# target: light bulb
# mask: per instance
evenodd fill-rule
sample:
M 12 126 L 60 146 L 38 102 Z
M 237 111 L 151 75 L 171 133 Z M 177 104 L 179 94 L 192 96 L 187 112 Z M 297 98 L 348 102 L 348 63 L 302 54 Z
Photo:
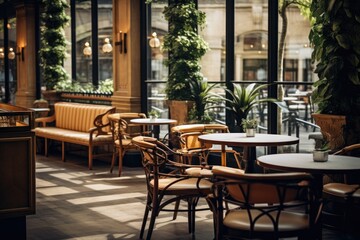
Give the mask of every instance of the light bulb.
M 111 46 L 109 38 L 105 38 L 105 43 L 102 48 L 103 52 L 106 53 L 110 53 L 113 49 L 112 44 Z
M 157 36 L 156 32 L 153 32 L 152 37 L 149 41 L 149 44 L 151 48 L 156 48 L 160 47 L 160 41 Z
M 83 54 L 86 56 L 91 56 L 92 54 L 92 50 L 88 41 L 87 43 L 86 41 L 85 46 L 83 50 Z
M 13 48 L 9 48 L 8 58 L 11 60 L 15 59 L 15 51 L 14 53 Z

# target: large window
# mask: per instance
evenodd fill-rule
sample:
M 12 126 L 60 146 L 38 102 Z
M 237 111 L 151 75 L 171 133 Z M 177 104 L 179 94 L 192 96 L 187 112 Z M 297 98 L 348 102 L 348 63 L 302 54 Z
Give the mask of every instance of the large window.
M 198 31 L 208 43 L 211 49 L 202 59 L 201 66 L 204 77 L 210 82 L 221 82 L 224 87 L 231 87 L 233 83 L 245 85 L 252 83 L 274 83 L 279 87 L 278 98 L 282 97 L 280 89 L 287 94 L 287 90 L 294 91 L 291 99 L 295 99 L 295 107 L 293 102 L 288 102 L 290 108 L 296 109 L 296 114 L 301 118 L 310 121 L 310 109 L 308 97 L 311 93 L 311 85 L 314 79 L 311 63 L 311 49 L 308 42 L 308 35 L 310 28 L 310 21 L 302 15 L 299 6 L 292 4 L 286 8 L 287 20 L 287 31 L 285 39 L 281 39 L 284 23 L 283 18 L 278 14 L 278 26 L 271 26 L 268 21 L 270 13 L 273 19 L 275 13 L 279 14 L 279 9 L 269 9 L 277 5 L 267 0 L 237 0 L 233 1 L 219 0 L 214 1 L 204 0 L 197 0 L 198 8 L 206 13 L 206 28 Z M 159 100 L 164 98 L 163 88 L 166 81 L 167 71 L 162 64 L 162 60 L 167 57 L 158 49 L 151 49 L 148 45 L 149 51 L 147 66 L 148 70 L 147 79 L 148 109 L 158 106 L 161 108 Z M 167 1 L 154 1 L 151 5 L 148 32 L 149 37 L 152 31 L 161 32 L 160 36 L 166 32 L 166 22 L 163 18 L 162 13 L 163 7 L 167 5 Z M 266 129 L 268 110 L 266 104 L 252 113 L 254 117 L 261 117 L 262 123 Z M 279 40 L 278 44 L 273 44 L 269 50 L 269 31 L 276 28 L 278 34 L 277 38 L 271 38 Z M 288 122 L 284 121 L 279 130 L 284 134 L 295 134 L 295 124 L 288 133 Z M 268 55 L 276 54 L 280 59 L 275 63 L 277 67 L 269 68 Z M 307 139 L 307 134 L 312 128 L 300 126 L 300 139 Z M 223 116 L 217 120 L 224 121 L 225 116 L 224 112 L 216 116 Z M 278 118 L 278 121 L 286 120 L 286 115 Z M 263 90 L 263 96 L 268 96 L 268 92 Z M 278 78 L 268 79 L 269 74 Z M 280 7 L 283 1 L 279 1 Z M 226 118 L 231 117 L 226 114 Z M 278 71 L 281 67 L 282 71 Z

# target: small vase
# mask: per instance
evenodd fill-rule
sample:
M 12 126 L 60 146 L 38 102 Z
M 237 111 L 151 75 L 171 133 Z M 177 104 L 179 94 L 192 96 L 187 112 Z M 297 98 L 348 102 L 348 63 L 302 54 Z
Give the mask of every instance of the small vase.
M 157 118 L 157 116 L 150 116 L 150 120 L 153 121 L 155 121 Z
M 313 158 L 314 162 L 324 162 L 328 161 L 328 151 L 314 150 L 313 153 Z
M 254 128 L 250 128 L 245 130 L 246 132 L 246 137 L 254 137 L 255 135 L 255 129 Z

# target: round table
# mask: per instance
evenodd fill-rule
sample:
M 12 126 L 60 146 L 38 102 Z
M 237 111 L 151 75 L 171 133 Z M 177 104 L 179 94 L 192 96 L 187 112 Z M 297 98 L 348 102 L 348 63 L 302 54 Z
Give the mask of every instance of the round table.
M 157 118 L 153 119 L 149 118 L 139 118 L 137 119 L 131 119 L 130 122 L 135 124 L 144 125 L 148 125 L 153 126 L 153 133 L 155 138 L 159 139 L 160 129 L 160 125 L 176 124 L 177 122 L 178 121 L 173 119 Z
M 226 167 L 226 153 L 225 146 L 237 146 L 244 147 L 244 155 L 243 160 L 247 161 L 246 172 L 254 172 L 254 165 L 256 158 L 256 146 L 277 146 L 295 144 L 299 143 L 299 139 L 296 137 L 284 135 L 270 134 L 264 134 L 256 133 L 254 137 L 246 137 L 246 133 L 216 133 L 212 134 L 207 134 L 199 136 L 199 140 L 205 143 L 213 144 L 217 144 L 221 145 L 221 164 Z
M 312 174 L 314 178 L 313 182 L 313 186 L 314 192 L 318 206 L 317 207 L 321 206 L 322 193 L 323 189 L 323 174 L 343 173 L 347 173 L 360 172 L 360 158 L 356 157 L 336 155 L 329 155 L 328 161 L 324 162 L 313 162 L 313 154 L 303 154 L 297 153 L 289 154 L 277 154 L 261 156 L 257 158 L 257 164 L 263 167 L 275 170 L 295 172 L 306 172 Z M 318 230 L 317 234 L 321 235 L 321 229 Z M 319 219 L 320 223 L 317 225 L 321 226 L 321 218 Z

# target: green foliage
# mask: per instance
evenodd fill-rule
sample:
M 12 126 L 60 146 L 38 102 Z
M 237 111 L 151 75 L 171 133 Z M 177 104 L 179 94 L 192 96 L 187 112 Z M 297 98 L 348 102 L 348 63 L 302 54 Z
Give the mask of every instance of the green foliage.
M 66 57 L 66 40 L 64 31 L 64 27 L 69 23 L 69 16 L 66 15 L 65 9 L 69 7 L 65 0 L 50 0 L 52 1 L 43 0 L 42 3 L 44 8 L 44 12 L 41 16 L 41 46 L 40 50 L 41 64 L 43 72 L 43 82 L 48 91 L 56 88 L 57 82 L 61 81 L 65 82 L 68 78 L 68 75 L 63 67 L 64 60 Z
M 323 1 L 319 0 L 313 0 L 311 6 L 311 12 L 314 23 L 310 32 L 309 38 L 314 48 L 312 55 L 312 62 L 317 63 L 315 71 L 320 79 L 314 85 L 315 89 L 313 95 L 315 103 L 318 103 L 320 113 L 347 115 L 360 115 L 360 48 L 360 1 L 340 0 Z
M 195 81 L 190 81 L 190 88 L 191 100 L 194 101 L 194 106 L 189 115 L 189 120 L 201 123 L 211 122 L 214 118 L 209 111 L 212 104 L 216 104 L 220 101 L 219 97 L 210 91 L 219 86 L 219 84 L 210 84 L 206 81 L 202 81 L 200 78 Z
M 164 64 L 169 67 L 169 75 L 166 90 L 167 98 L 170 100 L 191 100 L 191 94 L 189 90 L 190 82 L 195 81 L 202 81 L 203 77 L 200 73 L 200 60 L 209 48 L 208 45 L 197 32 L 197 28 L 203 26 L 205 22 L 205 13 L 197 10 L 193 0 L 170 1 L 169 6 L 165 7 L 163 12 L 166 20 L 169 22 L 169 30 L 164 39 L 162 49 L 168 51 L 168 59 Z
M 160 116 L 160 112 L 154 109 L 152 109 L 152 110 L 148 112 L 148 116 L 150 116 L 156 118 Z
M 227 109 L 233 113 L 236 120 L 237 125 L 241 127 L 242 120 L 247 118 L 248 114 L 257 104 L 265 102 L 274 102 L 278 99 L 268 98 L 260 98 L 260 90 L 265 89 L 268 85 L 265 84 L 257 86 L 254 82 L 246 87 L 242 87 L 241 85 L 234 84 L 234 89 L 232 92 L 228 89 L 225 90 L 230 94 L 231 98 L 220 97 L 227 102 Z
M 110 94 L 108 93 L 113 93 L 113 81 L 112 79 L 108 79 L 101 81 L 100 82 L 98 87 L 96 88 L 92 83 L 80 84 L 79 82 L 73 81 L 70 79 L 63 79 L 59 81 L 58 81 L 54 87 L 55 90 L 61 92 L 86 92 L 101 93 L 105 93 Z
M 242 119 L 241 124 L 244 130 L 245 129 L 253 129 L 257 128 L 258 124 L 258 123 L 257 119 Z

